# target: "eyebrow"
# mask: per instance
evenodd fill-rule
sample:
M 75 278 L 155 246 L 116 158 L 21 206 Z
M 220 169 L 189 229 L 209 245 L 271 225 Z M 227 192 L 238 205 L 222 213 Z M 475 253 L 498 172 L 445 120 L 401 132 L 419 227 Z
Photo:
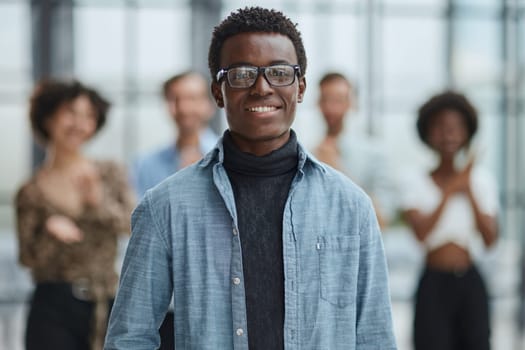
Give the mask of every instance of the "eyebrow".
M 243 66 L 259 67 L 261 66 L 257 66 L 252 63 L 248 62 L 237 62 L 229 65 L 227 68 L 233 68 Z M 293 64 L 286 60 L 274 60 L 276 61 L 271 61 L 269 65 L 265 65 L 267 66 L 270 66 L 282 64 Z

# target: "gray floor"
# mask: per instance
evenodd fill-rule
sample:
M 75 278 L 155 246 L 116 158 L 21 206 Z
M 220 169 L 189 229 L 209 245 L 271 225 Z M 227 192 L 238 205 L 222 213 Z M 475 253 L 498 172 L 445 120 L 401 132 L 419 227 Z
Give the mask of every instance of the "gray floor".
M 524 344 L 517 329 L 517 318 L 519 302 L 518 292 L 519 280 L 518 266 L 519 252 L 519 246 L 513 242 L 502 240 L 490 253 L 479 255 L 480 267 L 485 277 L 491 296 L 493 341 L 493 350 L 525 350 Z M 399 350 L 411 350 L 412 295 L 416 284 L 422 257 L 422 252 L 420 247 L 406 230 L 398 229 L 384 233 L 384 240 L 389 266 L 394 324 Z M 27 272 L 18 266 L 16 260 L 16 245 L 14 241 L 14 235 L 0 230 L 0 350 L 23 350 L 23 334 L 26 310 L 25 301 L 31 289 L 31 283 Z

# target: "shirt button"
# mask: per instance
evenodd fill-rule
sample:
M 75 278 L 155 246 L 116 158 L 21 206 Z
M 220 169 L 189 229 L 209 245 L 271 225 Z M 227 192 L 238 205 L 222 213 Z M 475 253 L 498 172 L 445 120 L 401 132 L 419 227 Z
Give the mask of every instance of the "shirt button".
M 234 227 L 233 230 L 233 234 L 235 237 L 238 233 L 238 231 L 236 227 Z
M 234 279 L 233 277 L 233 282 L 235 285 L 239 285 L 241 281 L 240 278 L 236 277 Z
M 242 328 L 238 328 L 236 331 L 237 336 L 242 336 L 244 332 Z

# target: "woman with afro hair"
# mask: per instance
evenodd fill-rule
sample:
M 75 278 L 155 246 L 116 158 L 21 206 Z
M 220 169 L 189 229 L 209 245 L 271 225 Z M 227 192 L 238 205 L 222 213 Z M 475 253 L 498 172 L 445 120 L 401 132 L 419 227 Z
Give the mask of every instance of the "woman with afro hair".
M 481 238 L 486 247 L 493 245 L 498 236 L 497 213 L 498 209 L 497 188 L 492 177 L 476 165 L 474 156 L 464 157 L 469 151 L 469 146 L 478 126 L 477 112 L 465 96 L 455 92 L 447 91 L 431 98 L 419 108 L 417 128 L 420 139 L 438 156 L 438 164 L 431 172 L 409 179 L 410 187 L 404 191 L 402 203 L 404 216 L 417 238 L 426 248 L 425 265 L 418 286 L 415 303 L 414 340 L 416 350 L 486 350 L 490 349 L 489 332 L 489 312 L 487 290 L 473 260 L 472 248 L 476 240 Z M 459 165 L 458 159 L 466 159 L 466 164 Z

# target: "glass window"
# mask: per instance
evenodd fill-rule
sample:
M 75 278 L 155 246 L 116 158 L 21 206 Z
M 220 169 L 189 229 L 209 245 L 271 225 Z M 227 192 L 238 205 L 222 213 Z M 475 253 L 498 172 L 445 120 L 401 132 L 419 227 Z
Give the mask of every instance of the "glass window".
M 502 6 L 503 1 L 499 0 L 455 0 L 455 3 L 460 6 L 465 6 L 482 7 L 489 8 L 493 10 L 497 9 L 497 8 Z
M 520 208 L 521 218 L 521 233 L 525 228 L 525 183 L 523 180 L 525 177 L 525 141 L 523 137 L 525 134 L 525 2 L 522 2 L 521 11 L 517 21 L 518 25 L 517 39 L 516 42 L 518 46 L 518 65 L 517 69 L 518 89 L 517 91 L 518 105 L 517 115 L 519 135 L 517 142 L 517 148 L 519 151 L 517 159 L 518 169 L 518 178 L 519 190 L 521 194 Z
M 406 7 L 410 6 L 411 8 L 418 7 L 422 7 L 420 8 L 427 7 L 442 7 L 446 5 L 446 1 L 440 0 L 382 0 L 381 3 L 385 5 L 399 5 L 405 7 L 406 5 Z
M 0 136 L 2 151 L 0 154 L 0 163 L 5 171 L 0 171 L 0 192 L 3 193 L 13 194 L 20 184 L 26 180 L 30 171 L 31 139 L 31 135 L 27 113 L 26 101 L 19 100 L 14 103 L 1 102 L 0 107 L 0 115 L 2 126 L 0 129 Z
M 418 102 L 430 93 L 442 88 L 446 83 L 446 66 L 445 21 L 439 18 L 385 17 L 382 23 L 382 29 L 383 51 L 378 53 L 381 63 L 385 95 L 389 98 L 394 96 L 403 99 L 413 99 Z M 392 108 L 398 108 L 394 104 Z M 391 100 L 393 104 L 397 103 Z
M 0 120 L 2 127 L 0 127 L 0 148 L 4 151 L 0 152 L 0 160 L 1 168 L 5 171 L 0 171 L 0 229 L 13 226 L 12 199 L 17 189 L 29 176 L 31 165 L 31 136 L 27 114 L 27 98 L 32 85 L 31 76 L 30 30 L 30 13 L 28 5 L 24 2 L 10 2 L 0 4 Z
M 135 61 L 133 53 L 126 50 L 126 45 L 136 40 L 129 13 L 127 18 L 126 9 L 122 7 L 84 7 L 74 7 L 74 28 L 75 72 L 77 77 L 84 82 L 98 81 L 103 85 L 119 90 L 124 88 L 126 69 L 130 69 L 129 64 Z
M 173 9 L 167 10 L 163 8 L 140 8 L 137 21 L 137 59 L 138 71 L 137 77 L 141 82 L 141 87 L 153 88 L 157 91 L 160 89 L 158 82 L 163 81 L 172 75 L 181 71 L 191 68 L 191 51 L 189 39 L 191 36 L 190 29 L 191 13 L 189 8 Z
M 521 114 L 523 119 L 525 119 L 525 2 L 523 2 L 522 9 L 517 21 L 518 25 L 518 37 L 516 41 L 518 48 L 518 64 L 517 71 L 518 69 L 519 88 L 518 92 L 521 103 Z
M 452 70 L 455 82 L 459 87 L 474 86 L 479 87 L 482 85 L 498 83 L 501 81 L 503 69 L 502 50 L 502 27 L 501 22 L 493 19 L 473 18 L 461 18 L 454 21 L 454 37 L 452 53 Z
M 254 6 L 253 1 L 245 0 L 223 0 L 223 16 L 221 17 L 226 17 L 229 13 L 236 10 L 236 9 L 243 8 L 246 6 Z M 275 8 L 282 11 L 284 0 L 267 0 L 264 5 L 265 7 L 270 8 Z
M 13 3 L 7 3 L 5 4 L 0 4 L 0 50 L 2 57 L 0 60 L 0 93 L 10 95 L 24 93 L 28 90 L 30 84 L 31 64 L 29 25 L 29 10 L 27 4 Z
M 3 125 L 0 129 L 0 146 L 3 150 L 0 154 L 0 162 L 2 170 L 0 173 L 0 234 L 4 232 L 4 228 L 8 227 L 10 228 L 14 227 L 13 199 L 17 189 L 30 177 L 31 161 L 31 135 L 27 115 L 27 108 L 25 100 L 23 101 L 17 101 L 14 104 L 5 102 L 0 103 L 0 121 Z

